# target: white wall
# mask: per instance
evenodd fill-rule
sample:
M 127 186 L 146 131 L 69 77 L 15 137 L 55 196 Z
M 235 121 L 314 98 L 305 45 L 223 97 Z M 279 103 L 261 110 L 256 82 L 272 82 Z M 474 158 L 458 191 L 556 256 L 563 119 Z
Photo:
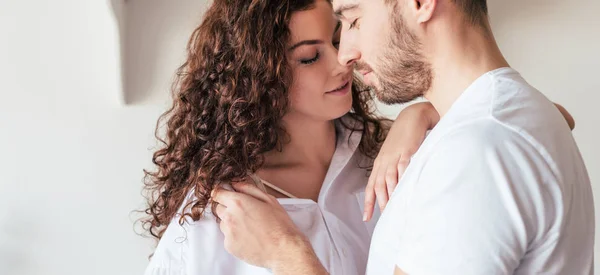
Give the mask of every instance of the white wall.
M 151 154 L 148 148 L 155 144 L 152 136 L 155 121 L 166 105 L 158 102 L 152 105 L 137 105 L 125 106 L 121 104 L 118 30 L 107 1 L 83 1 L 79 0 L 35 1 L 1 0 L 0 8 L 0 274 L 7 275 L 47 274 L 52 275 L 108 274 L 120 275 L 141 274 L 150 252 L 150 243 L 134 234 L 130 212 L 141 206 L 141 187 L 142 169 L 150 164 Z
M 119 25 L 114 19 L 108 1 L 83 1 L 79 0 L 33 1 L 2 0 L 0 7 L 0 274 L 46 274 L 50 275 L 109 274 L 141 274 L 152 244 L 134 234 L 130 211 L 143 205 L 140 197 L 142 168 L 149 166 L 154 139 L 152 135 L 156 119 L 166 106 L 169 84 L 180 59 L 186 40 L 202 9 L 202 1 L 131 0 L 119 9 Z M 499 42 L 511 64 L 531 82 L 551 98 L 567 107 L 577 120 L 575 134 L 594 184 L 597 205 L 600 205 L 600 152 L 593 142 L 600 140 L 599 115 L 594 111 L 600 98 L 600 77 L 596 76 L 600 62 L 600 19 L 597 15 L 600 5 L 596 0 L 569 1 L 549 0 L 489 0 L 492 20 Z M 396 107 L 381 107 L 384 114 L 393 115 L 400 109 Z M 119 34 L 123 35 L 125 44 L 119 45 Z M 121 75 L 127 76 L 128 81 L 121 83 Z M 119 62 L 121 48 L 125 62 Z

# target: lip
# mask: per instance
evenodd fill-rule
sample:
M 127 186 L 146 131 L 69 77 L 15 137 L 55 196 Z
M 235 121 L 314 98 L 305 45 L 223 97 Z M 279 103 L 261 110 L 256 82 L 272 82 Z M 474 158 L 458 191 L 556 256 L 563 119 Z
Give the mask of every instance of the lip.
M 361 75 L 365 76 L 373 71 L 367 70 L 360 70 L 358 71 Z
M 371 79 L 372 71 L 359 71 L 359 73 L 361 73 L 363 77 L 363 81 L 366 85 L 371 86 L 372 84 Z
M 337 95 L 343 95 L 347 94 L 350 90 L 351 85 L 351 81 L 347 80 L 349 81 L 345 81 L 344 84 L 333 90 L 326 92 L 326 94 Z
M 370 76 L 373 71 L 369 70 L 358 70 L 358 73 L 362 75 L 363 77 L 363 79 L 362 79 L 365 84 L 367 84 L 367 86 L 372 86 Z

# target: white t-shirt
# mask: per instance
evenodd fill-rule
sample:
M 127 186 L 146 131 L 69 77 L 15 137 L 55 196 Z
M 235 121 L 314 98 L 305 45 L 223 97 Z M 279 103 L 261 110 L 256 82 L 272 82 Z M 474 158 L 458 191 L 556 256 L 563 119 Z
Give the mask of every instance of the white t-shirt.
M 373 236 L 367 271 L 369 275 L 393 274 L 396 265 L 408 275 L 451 274 L 558 274 L 573 275 L 593 273 L 594 217 L 592 192 L 589 178 L 580 153 L 565 120 L 550 101 L 530 85 L 514 69 L 502 68 L 487 73 L 476 80 L 458 99 L 429 135 L 412 160 L 377 225 Z
M 362 168 L 373 162 L 365 157 L 357 148 L 361 138 L 361 132 L 356 131 L 353 133 L 337 123 L 338 144 L 319 195 L 318 203 L 307 199 L 278 199 L 298 227 L 309 239 L 320 261 L 331 274 L 357 275 L 364 274 L 372 234 L 379 215 L 379 209 L 375 214 L 374 219 L 367 224 L 362 221 L 364 190 L 368 179 L 366 170 Z M 187 222 L 182 225 L 177 224 L 180 216 L 174 218 L 161 239 L 146 271 L 145 275 L 198 275 L 202 274 L 219 275 L 251 275 L 272 274 L 269 270 L 250 265 L 230 255 L 224 248 L 224 238 L 214 217 L 209 211 L 200 220 Z M 344 117 L 348 123 L 352 123 L 349 117 Z

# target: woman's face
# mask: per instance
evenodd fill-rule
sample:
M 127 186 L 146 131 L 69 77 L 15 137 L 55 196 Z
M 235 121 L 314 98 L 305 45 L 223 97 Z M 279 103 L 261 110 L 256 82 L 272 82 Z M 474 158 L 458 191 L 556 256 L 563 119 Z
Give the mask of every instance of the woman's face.
M 293 82 L 289 91 L 291 105 L 289 115 L 300 115 L 310 119 L 323 120 L 331 120 L 341 117 L 351 109 L 352 101 L 351 87 L 352 83 L 352 67 L 340 65 L 337 59 L 337 49 L 340 37 L 339 24 L 334 17 L 331 4 L 325 0 L 315 0 L 315 7 L 309 10 L 296 12 L 292 15 L 289 27 L 291 34 L 287 56 L 293 72 Z

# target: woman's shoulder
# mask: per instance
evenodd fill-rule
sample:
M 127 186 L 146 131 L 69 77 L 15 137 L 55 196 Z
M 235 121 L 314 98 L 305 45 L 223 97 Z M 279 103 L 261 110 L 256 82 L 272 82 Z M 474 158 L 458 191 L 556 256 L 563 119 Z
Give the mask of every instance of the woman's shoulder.
M 198 227 L 209 228 L 214 228 L 218 229 L 218 224 L 216 216 L 212 213 L 211 202 L 208 202 L 205 208 L 197 218 L 193 218 L 192 212 L 197 212 L 192 210 L 192 204 L 198 201 L 197 200 L 192 189 L 186 197 L 177 212 L 171 220 L 166 230 L 172 229 L 173 233 L 179 237 L 180 233 L 193 231 L 193 229 Z
M 266 270 L 247 264 L 240 260 L 234 257 L 226 251 L 224 243 L 224 238 L 216 218 L 212 213 L 209 206 L 199 220 L 194 220 L 182 214 L 180 214 L 172 219 L 158 245 L 149 264 L 146 269 L 145 275 L 151 275 L 174 274 L 182 275 L 187 274 L 269 274 Z
M 222 237 L 216 217 L 212 213 L 208 207 L 199 219 L 195 220 L 189 215 L 190 211 L 185 206 L 189 204 L 190 200 L 193 200 L 193 196 L 188 196 L 177 213 L 171 220 L 158 243 L 146 272 L 147 275 L 150 270 L 160 270 L 166 267 L 172 269 L 187 266 L 186 261 L 190 254 L 195 254 L 197 250 L 204 250 L 208 251 L 223 250 L 223 242 Z

